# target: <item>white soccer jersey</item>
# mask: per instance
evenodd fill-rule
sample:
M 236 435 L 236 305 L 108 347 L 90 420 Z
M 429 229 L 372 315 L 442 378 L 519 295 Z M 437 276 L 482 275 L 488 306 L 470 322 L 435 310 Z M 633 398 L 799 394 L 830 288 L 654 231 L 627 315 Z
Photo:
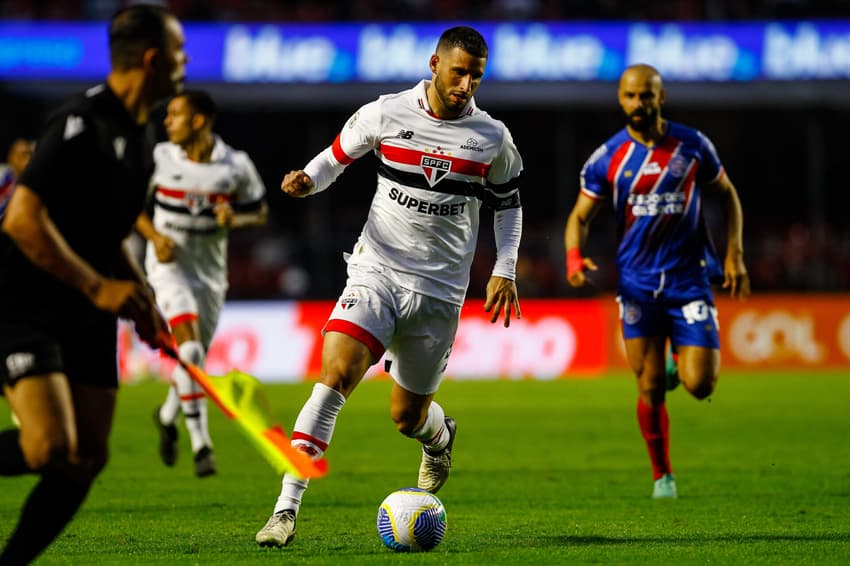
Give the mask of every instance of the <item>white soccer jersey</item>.
M 216 204 L 222 200 L 229 202 L 236 212 L 258 209 L 265 194 L 265 187 L 247 153 L 233 149 L 216 136 L 210 163 L 199 163 L 188 159 L 185 152 L 179 145 L 167 142 L 157 144 L 154 151 L 155 171 L 152 180 L 154 195 L 154 209 L 153 222 L 156 229 L 176 242 L 175 261 L 193 286 L 203 286 L 215 291 L 224 292 L 227 288 L 227 230 L 217 224 L 213 210 Z M 163 265 L 158 262 L 152 242 L 147 245 L 146 268 L 150 277 Z
M 402 287 L 457 304 L 463 304 L 476 243 L 481 201 L 491 204 L 495 210 L 516 209 L 508 216 L 517 244 L 521 227 L 518 193 L 518 178 L 522 169 L 521 158 L 505 125 L 478 108 L 472 99 L 460 117 L 449 120 L 439 119 L 430 112 L 426 97 L 427 80 L 413 88 L 396 94 L 386 95 L 360 108 L 347 122 L 331 146 L 319 154 L 304 168 L 315 184 L 314 193 L 326 189 L 350 162 L 373 150 L 379 161 L 377 188 L 365 226 L 348 262 L 353 265 L 391 268 Z M 512 257 L 499 257 L 494 274 L 512 278 L 517 251 L 513 245 Z

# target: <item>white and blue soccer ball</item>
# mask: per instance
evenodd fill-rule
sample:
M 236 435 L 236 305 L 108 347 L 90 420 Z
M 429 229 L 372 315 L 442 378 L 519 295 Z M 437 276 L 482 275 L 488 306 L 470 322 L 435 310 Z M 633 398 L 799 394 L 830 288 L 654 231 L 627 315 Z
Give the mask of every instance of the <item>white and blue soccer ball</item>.
M 410 487 L 398 490 L 388 495 L 380 505 L 377 517 L 377 530 L 383 542 L 388 548 L 400 552 L 428 551 L 436 547 L 444 537 L 447 528 L 446 511 L 441 501 L 434 494 L 422 489 Z

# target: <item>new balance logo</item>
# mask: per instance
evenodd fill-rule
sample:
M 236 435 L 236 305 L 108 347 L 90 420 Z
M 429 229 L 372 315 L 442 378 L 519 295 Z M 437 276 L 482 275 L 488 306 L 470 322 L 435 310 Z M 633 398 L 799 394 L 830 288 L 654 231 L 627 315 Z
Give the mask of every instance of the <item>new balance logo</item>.
M 396 137 L 409 140 L 410 139 L 414 136 L 414 132 L 402 129 L 399 132 L 396 136 Z

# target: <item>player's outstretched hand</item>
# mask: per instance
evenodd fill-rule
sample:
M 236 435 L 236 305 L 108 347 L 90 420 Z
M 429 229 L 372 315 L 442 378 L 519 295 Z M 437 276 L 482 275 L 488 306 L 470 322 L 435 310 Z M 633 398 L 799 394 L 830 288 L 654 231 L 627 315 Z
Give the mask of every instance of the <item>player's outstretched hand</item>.
M 171 238 L 166 235 L 157 232 L 151 239 L 151 243 L 153 244 L 156 256 L 159 262 L 164 263 L 170 262 L 174 260 L 174 251 L 176 244 Z
M 597 271 L 598 268 L 594 261 L 590 258 L 582 258 L 582 269 L 578 269 L 574 271 L 568 271 L 567 280 L 570 285 L 575 288 L 580 288 L 592 283 L 591 279 L 586 276 L 586 271 Z
M 308 195 L 314 186 L 312 179 L 301 169 L 296 171 L 292 171 L 286 174 L 281 184 L 281 189 L 288 195 L 294 197 L 303 197 Z
M 491 276 L 486 287 L 486 299 L 484 307 L 485 312 L 492 312 L 491 323 L 495 323 L 498 319 L 501 313 L 504 312 L 504 327 L 510 327 L 511 312 L 514 311 L 517 319 L 521 319 L 521 313 L 517 289 L 514 281 L 497 276 Z
M 747 270 L 744 264 L 742 253 L 727 254 L 724 267 L 724 282 L 722 286 L 725 289 L 729 289 L 730 295 L 741 299 L 745 299 L 751 294 L 750 281 Z

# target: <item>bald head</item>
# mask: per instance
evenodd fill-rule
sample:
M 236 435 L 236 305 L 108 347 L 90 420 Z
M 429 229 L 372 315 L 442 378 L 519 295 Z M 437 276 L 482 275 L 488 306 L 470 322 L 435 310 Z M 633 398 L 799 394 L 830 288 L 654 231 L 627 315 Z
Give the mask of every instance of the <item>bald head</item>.
M 622 89 L 625 84 L 649 84 L 656 87 L 661 91 L 663 88 L 662 79 L 660 73 L 652 66 L 645 64 L 635 64 L 626 68 L 623 72 L 620 79 L 620 88 Z
M 638 134 L 654 138 L 660 135 L 662 128 L 661 107 L 664 103 L 665 95 L 660 74 L 654 67 L 644 64 L 637 64 L 627 67 L 621 76 L 618 91 L 618 100 L 627 120 L 627 125 L 633 135 Z

